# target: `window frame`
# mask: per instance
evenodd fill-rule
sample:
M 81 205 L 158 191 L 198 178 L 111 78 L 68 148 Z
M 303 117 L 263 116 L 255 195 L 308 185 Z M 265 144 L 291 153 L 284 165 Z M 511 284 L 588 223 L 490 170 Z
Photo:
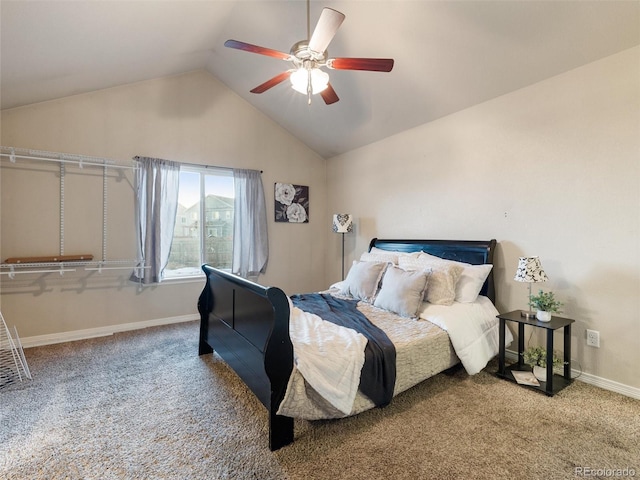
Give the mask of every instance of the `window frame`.
M 206 206 L 206 177 L 207 175 L 233 178 L 233 169 L 222 167 L 209 166 L 183 165 L 180 165 L 180 174 L 184 173 L 197 173 L 199 176 L 199 201 L 200 205 L 198 218 L 199 232 L 199 242 L 200 266 L 205 260 Z M 173 282 L 185 280 L 186 281 L 203 278 L 204 274 L 199 268 L 197 273 L 181 275 L 172 275 L 167 273 L 174 270 L 169 270 L 165 267 L 163 274 L 163 281 L 169 282 Z M 227 268 L 221 268 L 221 270 L 231 272 L 231 267 Z

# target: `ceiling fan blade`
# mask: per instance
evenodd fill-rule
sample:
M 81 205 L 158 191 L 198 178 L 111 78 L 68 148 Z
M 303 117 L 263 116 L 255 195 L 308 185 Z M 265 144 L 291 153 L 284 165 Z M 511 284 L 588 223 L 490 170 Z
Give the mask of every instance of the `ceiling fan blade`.
M 339 101 L 339 98 L 330 83 L 327 86 L 327 88 L 320 92 L 320 94 L 327 105 L 329 105 Z
M 314 31 L 309 40 L 308 48 L 313 51 L 320 53 L 324 52 L 336 33 L 345 18 L 345 15 L 337 11 L 330 8 L 324 8 L 319 19 Z
M 376 71 L 385 72 L 390 72 L 394 65 L 394 59 L 363 58 L 334 58 L 328 60 L 326 66 L 333 69 L 354 70 Z
M 278 58 L 284 60 L 288 60 L 292 57 L 290 54 L 259 46 L 235 40 L 230 39 L 224 43 L 225 47 L 237 49 L 268 56 Z
M 286 80 L 291 76 L 292 70 L 288 70 L 279 74 L 267 81 L 251 90 L 250 92 L 258 94 L 262 93 L 269 89 Z

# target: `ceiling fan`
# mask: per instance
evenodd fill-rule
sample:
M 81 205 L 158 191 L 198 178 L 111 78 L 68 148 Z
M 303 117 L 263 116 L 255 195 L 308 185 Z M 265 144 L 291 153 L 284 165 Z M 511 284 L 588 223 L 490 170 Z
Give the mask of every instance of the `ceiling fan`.
M 328 58 L 327 48 L 346 16 L 332 8 L 324 8 L 312 34 L 310 36 L 309 19 L 309 0 L 307 0 L 307 40 L 298 41 L 291 48 L 290 53 L 283 52 L 231 39 L 226 41 L 224 45 L 228 47 L 268 56 L 291 62 L 293 67 L 277 75 L 251 90 L 251 93 L 260 94 L 288 79 L 290 80 L 294 90 L 307 95 L 309 105 L 313 94 L 319 93 L 327 105 L 337 102 L 339 98 L 329 82 L 329 75 L 321 67 L 339 70 L 357 70 L 387 72 L 392 70 L 394 63 L 394 59 L 368 58 Z

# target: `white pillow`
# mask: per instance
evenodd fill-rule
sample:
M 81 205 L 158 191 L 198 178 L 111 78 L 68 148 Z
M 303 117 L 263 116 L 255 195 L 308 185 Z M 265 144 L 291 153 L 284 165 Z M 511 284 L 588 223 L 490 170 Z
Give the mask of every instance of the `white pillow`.
M 369 261 L 389 263 L 396 264 L 398 263 L 398 254 L 391 252 L 365 252 L 360 256 L 360 261 Z
M 471 265 L 465 266 L 456 286 L 456 294 L 455 301 L 462 303 L 471 303 L 475 302 L 486 280 L 492 269 L 493 265 L 489 264 L 483 264 L 481 265 Z
M 423 270 L 407 271 L 395 266 L 389 266 L 385 272 L 382 281 L 382 286 L 374 302 L 374 306 L 390 311 L 404 317 L 409 317 L 413 318 L 417 317 L 418 310 L 422 304 L 425 291 L 427 287 L 429 272 Z
M 357 299 L 372 303 L 378 290 L 379 283 L 388 265 L 387 263 L 373 262 L 364 262 L 354 261 L 350 270 L 340 289 L 340 293 L 344 295 L 349 295 Z
M 431 269 L 431 274 L 426 292 L 425 299 L 432 304 L 445 305 L 449 305 L 453 304 L 456 294 L 456 284 L 463 270 L 463 266 L 429 255 L 421 254 L 417 257 L 399 257 L 399 266 L 407 270 L 420 270 Z
M 450 260 L 443 259 L 426 253 L 422 253 L 421 257 L 428 258 L 459 265 L 464 267 L 456 285 L 456 292 L 455 301 L 462 303 L 470 303 L 475 302 L 480 291 L 492 269 L 493 265 L 489 264 L 476 265 Z

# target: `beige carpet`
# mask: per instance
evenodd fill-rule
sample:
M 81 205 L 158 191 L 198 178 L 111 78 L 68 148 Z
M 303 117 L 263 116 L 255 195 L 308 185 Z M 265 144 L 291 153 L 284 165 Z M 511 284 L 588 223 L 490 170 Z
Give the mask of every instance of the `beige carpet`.
M 274 453 L 267 450 L 267 412 L 217 355 L 197 356 L 198 325 L 193 322 L 118 334 L 114 336 L 25 350 L 34 380 L 0 387 L 0 479 L 481 479 L 551 479 L 594 478 L 611 478 L 630 469 L 640 478 L 640 402 L 577 381 L 552 399 L 492 376 L 494 365 L 472 378 L 462 370 L 451 376 L 440 374 L 396 398 L 390 406 L 343 420 L 314 422 L 296 421 L 296 442 Z

